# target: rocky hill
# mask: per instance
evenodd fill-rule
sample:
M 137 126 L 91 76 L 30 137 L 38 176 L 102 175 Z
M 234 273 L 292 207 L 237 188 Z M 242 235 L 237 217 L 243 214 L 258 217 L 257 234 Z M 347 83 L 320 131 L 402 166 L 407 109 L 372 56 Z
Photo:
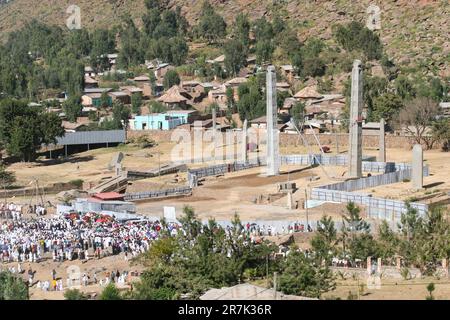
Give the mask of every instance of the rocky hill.
M 270 16 L 274 7 L 281 11 L 285 20 L 297 29 L 299 38 L 305 39 L 311 36 L 317 36 L 324 39 L 331 39 L 331 29 L 334 24 L 348 22 L 354 20 L 364 22 L 368 19 L 367 9 L 372 3 L 381 7 L 381 30 L 377 31 L 381 37 L 388 54 L 398 64 L 412 68 L 421 68 L 444 77 L 450 76 L 450 2 L 446 0 L 362 0 L 356 1 L 344 0 L 210 0 L 227 21 L 231 22 L 238 13 L 247 12 L 253 20 L 264 15 Z M 117 24 L 122 14 L 129 13 L 139 24 L 144 8 L 144 0 L 14 0 L 4 1 L 0 6 L 0 37 L 4 40 L 8 33 L 19 28 L 28 21 L 34 18 L 43 22 L 64 26 L 69 15 L 66 11 L 69 5 L 76 4 L 81 8 L 81 16 L 82 26 L 91 29 L 97 27 L 108 27 Z M 179 5 L 190 23 L 195 24 L 200 11 L 201 0 L 169 0 L 169 6 L 173 7 Z

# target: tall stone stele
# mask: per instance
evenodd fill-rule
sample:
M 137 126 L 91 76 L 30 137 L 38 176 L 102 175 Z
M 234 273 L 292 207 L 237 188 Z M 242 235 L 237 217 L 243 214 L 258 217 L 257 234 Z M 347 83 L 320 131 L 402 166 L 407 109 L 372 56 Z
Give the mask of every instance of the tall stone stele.
M 246 163 L 248 162 L 247 148 L 248 142 L 248 122 L 245 118 L 242 129 L 241 148 L 241 162 Z
M 349 166 L 349 178 L 358 178 L 362 177 L 362 118 L 363 96 L 362 65 L 360 60 L 355 60 L 353 64 L 351 83 L 351 103 L 350 108 L 349 131 L 349 152 L 348 156 Z
M 277 109 L 276 86 L 276 76 L 275 67 L 271 65 L 267 67 L 266 84 L 266 102 L 267 106 L 266 110 L 267 136 L 267 153 L 266 155 L 267 167 L 266 176 L 272 176 L 279 174 L 280 161 L 279 152 L 279 132 L 277 126 Z
M 419 190 L 423 188 L 423 150 L 421 145 L 419 144 L 415 144 L 412 151 L 413 155 L 412 164 L 412 186 L 414 190 Z
M 382 117 L 382 119 L 380 119 L 380 123 L 379 140 L 379 150 L 378 161 L 381 162 L 386 162 L 386 157 L 385 138 L 385 121 Z

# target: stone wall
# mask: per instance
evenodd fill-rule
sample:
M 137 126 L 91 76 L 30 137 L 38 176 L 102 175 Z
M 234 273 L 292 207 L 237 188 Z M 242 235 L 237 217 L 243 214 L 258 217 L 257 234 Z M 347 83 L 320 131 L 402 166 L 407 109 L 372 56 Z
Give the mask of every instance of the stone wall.
M 39 188 L 39 192 L 41 195 L 44 191 L 45 194 L 54 194 L 58 193 L 62 191 L 66 191 L 74 189 L 79 189 L 78 186 L 71 183 L 57 183 Z M 2 191 L 0 191 L 0 198 L 7 198 L 25 196 L 36 196 L 36 187 L 28 187 L 24 188 Z
M 147 136 L 156 141 L 157 142 L 165 142 L 170 141 L 173 130 L 162 131 L 158 130 L 141 131 L 127 130 L 127 139 L 143 136 Z M 336 145 L 336 135 L 339 146 L 344 151 L 347 149 L 349 137 L 348 133 L 328 134 L 316 134 L 319 140 L 322 145 L 327 145 L 334 149 Z M 411 137 L 391 135 L 386 135 L 385 139 L 387 148 L 394 148 L 411 149 L 414 144 L 415 143 Z M 303 145 L 302 139 L 296 134 L 280 133 L 280 146 L 299 146 Z M 376 148 L 379 144 L 379 137 L 376 135 L 363 135 L 363 148 Z M 316 145 L 316 141 L 314 135 L 310 134 L 305 134 L 304 136 L 310 145 Z M 189 126 L 182 126 L 178 127 L 189 130 Z M 434 148 L 438 149 L 442 146 L 435 144 Z M 235 133 L 239 135 L 240 131 Z

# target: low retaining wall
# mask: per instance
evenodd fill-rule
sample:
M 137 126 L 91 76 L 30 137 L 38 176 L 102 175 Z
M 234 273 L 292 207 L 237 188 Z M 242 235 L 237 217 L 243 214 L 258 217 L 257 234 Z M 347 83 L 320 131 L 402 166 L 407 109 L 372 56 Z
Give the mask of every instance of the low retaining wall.
M 39 193 L 53 194 L 74 189 L 79 189 L 80 186 L 69 183 L 56 183 L 50 186 L 40 187 L 39 189 Z M 26 196 L 36 196 L 36 187 L 29 187 L 27 188 L 16 189 L 12 190 L 0 191 L 0 198 L 6 198 Z
M 178 187 L 180 188 L 175 188 L 160 190 L 156 190 L 143 192 L 131 193 L 125 194 L 124 199 L 126 201 L 134 201 L 154 199 L 161 198 L 177 196 L 183 196 L 192 194 L 192 189 L 189 187 Z
M 411 179 L 411 169 L 407 169 L 405 170 L 397 171 L 374 176 L 367 177 L 358 179 L 341 182 L 320 187 L 322 189 L 334 190 L 343 191 L 347 191 L 347 192 L 365 189 L 377 187 L 377 186 L 395 183 Z M 428 167 L 424 167 L 424 176 L 428 176 Z
M 318 164 L 325 165 L 344 166 L 348 165 L 348 156 L 344 154 L 342 155 L 337 155 L 315 154 L 310 155 L 308 154 L 300 154 L 298 155 L 281 155 L 280 158 L 281 164 L 292 165 L 314 165 Z M 377 158 L 373 156 L 363 156 L 363 163 L 365 162 L 372 163 Z
M 196 176 L 198 179 L 204 177 L 209 176 L 224 175 L 222 174 L 253 168 L 261 166 L 263 164 L 260 162 L 251 163 L 253 162 L 246 163 L 240 162 L 234 162 L 234 163 L 214 165 L 201 168 L 192 169 L 188 170 L 188 181 L 190 176 Z
M 404 201 L 379 198 L 375 198 L 368 195 L 361 194 L 344 191 L 325 189 L 323 186 L 318 188 L 313 188 L 311 194 L 311 199 L 315 200 L 344 203 L 352 202 L 366 206 L 367 212 L 369 217 L 391 220 L 400 218 L 402 213 L 406 213 L 407 209 Z M 411 207 L 416 209 L 420 215 L 424 215 L 428 212 L 428 207 L 426 204 L 416 203 L 410 203 Z

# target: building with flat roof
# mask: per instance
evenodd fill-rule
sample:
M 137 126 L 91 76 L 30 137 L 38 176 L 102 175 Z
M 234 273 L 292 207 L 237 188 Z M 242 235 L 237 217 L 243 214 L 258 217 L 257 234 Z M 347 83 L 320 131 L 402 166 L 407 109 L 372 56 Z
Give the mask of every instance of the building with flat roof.
M 146 115 L 137 116 L 132 120 L 130 122 L 130 126 L 132 130 L 170 130 L 180 125 L 185 124 L 191 123 L 198 112 L 195 110 L 171 110 L 164 113 L 154 113 Z

